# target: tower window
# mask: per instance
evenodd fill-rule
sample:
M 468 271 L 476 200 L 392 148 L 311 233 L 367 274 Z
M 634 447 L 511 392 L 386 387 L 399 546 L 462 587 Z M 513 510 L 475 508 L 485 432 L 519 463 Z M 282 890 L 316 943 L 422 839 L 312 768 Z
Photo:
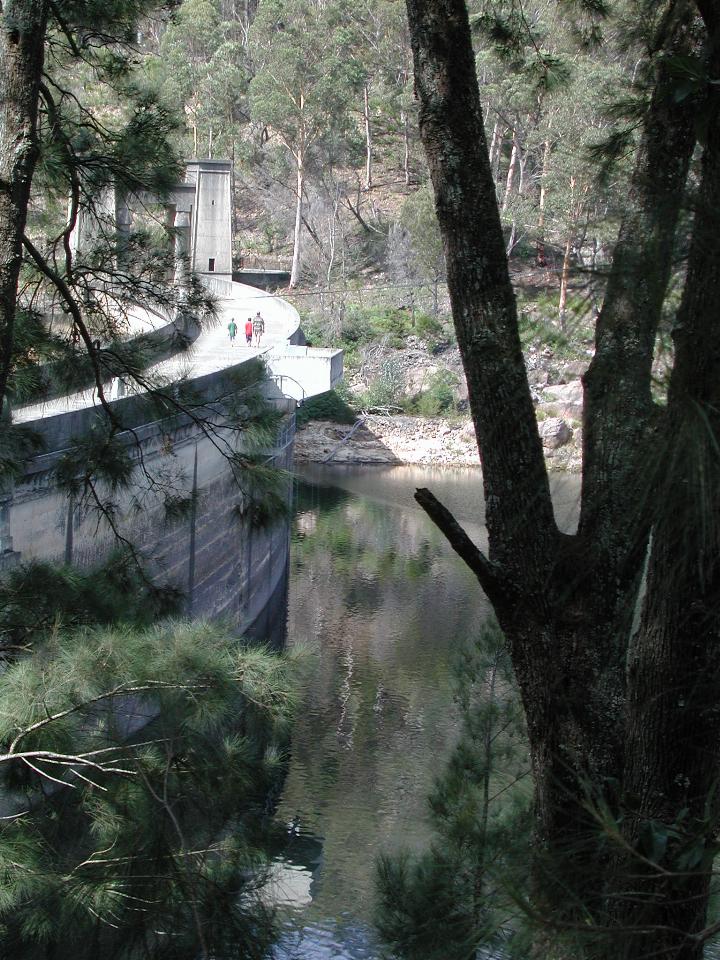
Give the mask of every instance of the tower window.
M 215 272 L 215 258 L 209 258 L 208 265 L 208 271 L 211 272 Z

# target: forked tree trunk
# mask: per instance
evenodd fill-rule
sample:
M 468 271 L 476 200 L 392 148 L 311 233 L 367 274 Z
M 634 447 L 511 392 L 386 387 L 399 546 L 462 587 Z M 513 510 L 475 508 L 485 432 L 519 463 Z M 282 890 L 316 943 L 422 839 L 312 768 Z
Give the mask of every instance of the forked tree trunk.
M 12 362 L 18 282 L 22 258 L 22 238 L 25 230 L 31 185 L 38 155 L 37 126 L 39 87 L 43 68 L 45 35 L 49 4 L 43 0 L 10 0 L 0 6 L 0 352 L 0 412 L 7 401 L 6 392 Z
M 428 491 L 418 491 L 417 499 L 474 572 L 493 605 L 508 640 L 527 718 L 535 792 L 535 842 L 531 885 L 535 909 L 548 926 L 578 924 L 585 932 L 595 910 L 603 917 L 609 859 L 592 806 L 616 810 L 618 784 L 622 784 L 626 654 L 652 516 L 653 457 L 660 415 L 654 412 L 649 391 L 654 341 L 672 262 L 672 243 L 693 143 L 691 112 L 661 91 L 650 104 L 619 248 L 597 332 L 597 347 L 586 390 L 583 494 L 579 534 L 562 536 L 555 525 L 545 469 L 518 336 L 517 317 L 483 127 L 467 12 L 464 0 L 407 0 L 420 112 L 420 130 L 431 173 L 448 269 L 448 286 L 482 464 L 490 554 L 486 559 Z M 678 18 L 664 44 L 679 52 L 688 47 L 687 23 Z M 539 936 L 537 957 L 561 956 L 545 937 Z

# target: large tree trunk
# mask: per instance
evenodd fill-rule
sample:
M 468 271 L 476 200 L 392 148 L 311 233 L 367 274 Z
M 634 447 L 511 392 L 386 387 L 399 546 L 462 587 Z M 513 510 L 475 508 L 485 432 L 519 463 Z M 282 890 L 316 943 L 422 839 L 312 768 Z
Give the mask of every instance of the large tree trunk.
M 654 423 L 658 415 L 651 398 L 652 362 L 656 333 L 670 276 L 675 233 L 690 159 L 695 142 L 693 113 L 685 102 L 677 103 L 670 90 L 666 58 L 658 57 L 655 88 L 645 123 L 625 212 L 613 258 L 613 265 L 596 329 L 594 358 L 584 379 L 583 466 L 582 506 L 579 530 L 584 540 L 596 543 L 596 559 L 601 567 L 609 565 L 634 577 L 638 554 L 644 554 L 647 540 L 647 514 L 659 459 L 652 452 L 658 447 Z M 695 45 L 692 5 L 685 3 L 685 18 L 678 21 L 663 46 L 670 54 L 687 55 Z
M 647 579 L 647 592 L 640 628 L 630 650 L 628 731 L 626 751 L 626 837 L 632 853 L 624 859 L 625 872 L 615 881 L 620 925 L 636 932 L 616 955 L 625 958 L 644 954 L 688 960 L 701 959 L 709 888 L 720 823 L 720 802 L 717 785 L 720 766 L 720 425 L 720 325 L 716 309 L 720 299 L 720 88 L 720 12 L 715 14 L 714 46 L 705 113 L 707 132 L 686 284 L 673 335 L 676 353 L 669 394 L 667 439 L 660 490 L 661 513 L 654 527 Z
M 634 189 L 598 332 L 598 351 L 586 383 L 585 470 L 580 528 L 576 536 L 561 536 L 555 525 L 545 469 L 518 336 L 517 319 L 483 126 L 466 8 L 463 0 L 407 0 L 413 47 L 421 134 L 431 173 L 448 268 L 448 285 L 482 463 L 490 553 L 486 560 L 427 490 L 417 498 L 476 574 L 491 601 L 507 636 L 527 718 L 535 791 L 535 854 L 532 868 L 534 905 L 545 921 L 587 925 L 587 917 L 604 905 L 607 857 L 599 840 L 600 828 L 591 811 L 593 801 L 614 804 L 622 771 L 626 652 L 651 520 L 640 493 L 647 476 L 648 452 L 656 438 L 649 388 L 654 339 L 670 272 L 673 238 L 693 141 L 691 112 L 664 91 L 651 102 L 633 184 Z M 660 47 L 677 51 L 686 45 L 687 25 L 675 20 Z M 543 941 L 537 955 L 550 957 Z M 647 271 L 648 248 L 655 268 Z M 660 183 L 652 190 L 651 170 Z M 625 423 L 636 412 L 640 421 Z
M 22 258 L 22 239 L 25 229 L 31 184 L 38 154 L 37 127 L 39 88 L 43 66 L 48 4 L 39 0 L 10 0 L 0 7 L 0 350 L 0 412 L 7 401 L 6 393 L 12 358 L 18 280 Z

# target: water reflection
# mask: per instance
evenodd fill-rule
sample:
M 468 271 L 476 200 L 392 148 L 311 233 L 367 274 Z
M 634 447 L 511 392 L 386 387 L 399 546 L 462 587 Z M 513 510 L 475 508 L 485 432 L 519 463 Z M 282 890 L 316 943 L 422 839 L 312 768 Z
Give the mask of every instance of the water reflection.
M 420 848 L 426 840 L 425 799 L 453 741 L 457 722 L 452 704 L 451 669 L 456 651 L 476 634 L 489 610 L 475 579 L 411 498 L 416 486 L 428 486 L 446 503 L 481 546 L 485 537 L 478 470 L 442 471 L 409 467 L 336 468 L 308 466 L 297 489 L 297 507 L 291 557 L 288 642 L 306 649 L 304 686 L 292 743 L 292 760 L 276 817 L 283 839 L 276 858 L 277 899 L 287 906 L 288 931 L 276 953 L 277 960 L 378 957 L 378 949 L 369 930 L 374 864 L 378 854 L 400 846 Z M 555 493 L 558 518 L 566 529 L 572 526 L 578 489 L 577 478 L 568 478 Z

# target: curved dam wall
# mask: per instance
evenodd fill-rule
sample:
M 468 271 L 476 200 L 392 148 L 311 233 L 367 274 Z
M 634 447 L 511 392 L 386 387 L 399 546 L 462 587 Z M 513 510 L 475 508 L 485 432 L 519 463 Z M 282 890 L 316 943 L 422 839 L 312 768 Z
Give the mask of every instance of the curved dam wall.
M 270 624 L 272 610 L 286 587 L 289 547 L 289 519 L 282 518 L 269 527 L 254 526 L 242 478 L 236 479 L 226 454 L 242 447 L 242 435 L 228 426 L 224 401 L 209 399 L 202 413 L 212 423 L 214 434 L 211 438 L 186 414 L 149 422 L 141 422 L 139 398 L 116 401 L 120 410 L 130 415 L 134 430 L 118 437 L 128 444 L 136 463 L 130 488 L 114 498 L 118 504 L 116 531 L 137 549 L 159 583 L 173 586 L 183 594 L 186 613 L 196 616 L 227 619 L 244 631 L 253 633 L 253 625 Z M 90 428 L 97 411 L 82 410 L 48 418 L 29 424 L 44 436 L 48 452 L 29 461 L 23 479 L 0 500 L 0 565 L 5 568 L 33 559 L 52 560 L 90 568 L 107 558 L 118 545 L 118 538 L 93 502 L 59 491 L 54 474 L 71 438 Z M 270 400 L 285 412 L 274 447 L 267 451 L 267 463 L 286 470 L 291 469 L 295 426 L 294 404 L 278 396 Z M 209 397 L 228 390 L 228 370 L 203 378 L 203 392 Z M 181 516 L 168 517 L 164 502 L 166 493 L 187 501 Z M 112 496 L 109 490 L 99 489 L 100 498 Z

